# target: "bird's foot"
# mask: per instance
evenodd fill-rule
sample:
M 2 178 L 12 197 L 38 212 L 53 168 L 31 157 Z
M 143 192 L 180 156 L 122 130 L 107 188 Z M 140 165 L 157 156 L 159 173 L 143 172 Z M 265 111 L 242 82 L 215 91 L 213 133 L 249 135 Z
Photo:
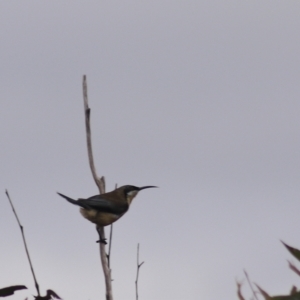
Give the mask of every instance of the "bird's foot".
M 96 243 L 102 243 L 106 245 L 107 244 L 106 239 L 107 241 L 106 237 L 105 239 L 100 238 L 97 242 L 96 240 Z

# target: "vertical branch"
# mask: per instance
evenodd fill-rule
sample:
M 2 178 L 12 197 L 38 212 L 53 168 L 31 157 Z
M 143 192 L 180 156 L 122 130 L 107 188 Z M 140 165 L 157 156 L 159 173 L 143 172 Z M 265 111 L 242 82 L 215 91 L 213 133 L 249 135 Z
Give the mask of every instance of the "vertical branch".
M 105 181 L 104 177 L 99 178 L 96 172 L 96 168 L 95 168 L 92 150 L 91 134 L 90 121 L 90 113 L 91 111 L 88 105 L 88 101 L 87 84 L 86 77 L 84 74 L 83 79 L 83 91 L 84 105 L 85 115 L 86 133 L 87 147 L 90 167 L 94 180 L 99 190 L 99 194 L 105 193 Z M 111 280 L 111 272 L 109 266 L 105 248 L 105 244 L 100 242 L 99 245 L 100 251 L 100 255 L 103 271 L 105 279 L 106 293 L 106 300 L 113 300 Z M 97 226 L 96 228 L 99 235 L 100 239 L 105 240 L 105 234 L 104 227 Z
M 110 230 L 109 245 L 109 250 L 107 256 L 108 263 L 108 267 L 110 268 L 110 264 L 111 250 L 112 241 L 113 227 L 113 222 L 110 226 Z M 117 189 L 117 183 L 115 186 L 115 189 Z
M 109 245 L 109 249 L 107 257 L 108 262 L 108 266 L 110 269 L 110 262 L 111 252 L 112 238 L 113 228 L 113 224 L 111 224 L 110 226 L 110 230 Z
M 113 300 L 111 280 L 111 271 L 109 267 L 108 262 L 105 246 L 105 244 L 100 242 L 99 244 L 100 252 L 100 257 L 104 275 L 105 279 L 106 293 L 106 300 Z M 101 238 L 105 238 L 104 231 L 104 227 L 95 226 L 98 232 L 100 240 Z
M 86 76 L 84 74 L 83 79 L 83 90 L 84 106 L 85 114 L 86 134 L 87 143 L 89 162 L 90 168 L 95 182 L 99 190 L 99 194 L 105 193 L 105 181 L 104 177 L 99 178 L 97 174 L 96 169 L 94 163 L 92 148 L 91 134 L 90 121 L 90 115 L 91 111 L 89 107 L 88 102 L 87 85 Z
M 144 263 L 145 262 L 139 263 L 139 243 L 137 246 L 137 272 L 135 284 L 136 292 L 136 300 L 138 300 L 138 286 L 139 270 L 140 268 Z
M 6 194 L 9 201 L 12 209 L 17 221 L 20 228 L 23 240 L 23 241 L 27 256 L 30 266 L 34 281 L 38 296 L 40 296 L 39 285 L 36 279 L 34 271 L 30 257 L 26 242 L 24 231 L 23 227 L 20 222 L 14 207 L 9 195 L 8 191 L 6 189 Z

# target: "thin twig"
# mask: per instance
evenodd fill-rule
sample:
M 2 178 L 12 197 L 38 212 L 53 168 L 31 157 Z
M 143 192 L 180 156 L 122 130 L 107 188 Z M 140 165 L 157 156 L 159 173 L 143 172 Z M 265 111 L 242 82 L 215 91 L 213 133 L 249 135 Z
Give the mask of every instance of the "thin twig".
M 113 227 L 113 222 L 110 226 L 110 230 L 109 245 L 109 250 L 107 256 L 108 263 L 108 267 L 110 268 L 110 264 L 111 250 L 112 241 Z M 117 184 L 115 184 L 115 189 L 117 189 Z
M 136 300 L 138 300 L 138 286 L 139 270 L 140 268 L 144 263 L 145 262 L 139 263 L 139 243 L 137 246 L 137 272 L 135 284 L 136 290 Z
M 246 278 L 251 289 L 255 299 L 258 300 L 258 299 L 252 285 L 248 275 L 245 269 L 244 271 L 244 275 L 245 273 Z
M 110 268 L 110 264 L 111 250 L 112 240 L 113 228 L 113 224 L 111 224 L 110 226 L 110 230 L 109 245 L 109 250 L 107 256 L 108 263 L 108 267 Z
M 36 278 L 32 264 L 29 253 L 26 242 L 24 231 L 23 227 L 20 222 L 14 207 L 8 192 L 6 189 L 6 194 L 12 208 L 13 212 L 15 216 L 21 231 L 22 236 L 24 245 L 26 252 L 27 256 L 30 266 L 34 281 L 38 296 L 40 296 L 39 285 Z
M 95 182 L 99 190 L 99 194 L 105 193 L 105 181 L 104 177 L 99 178 L 96 172 L 96 168 L 95 168 L 92 150 L 91 134 L 90 121 L 90 109 L 88 105 L 88 101 L 87 84 L 86 77 L 84 74 L 83 79 L 83 89 L 84 107 L 85 113 L 86 135 L 87 145 L 89 161 L 91 171 Z M 100 242 L 99 245 L 100 251 L 100 255 L 103 271 L 105 279 L 106 293 L 106 300 L 113 300 L 111 280 L 111 271 L 108 265 L 108 261 L 105 248 L 105 244 Z M 96 228 L 99 235 L 100 240 L 105 240 L 105 234 L 104 227 L 97 226 Z

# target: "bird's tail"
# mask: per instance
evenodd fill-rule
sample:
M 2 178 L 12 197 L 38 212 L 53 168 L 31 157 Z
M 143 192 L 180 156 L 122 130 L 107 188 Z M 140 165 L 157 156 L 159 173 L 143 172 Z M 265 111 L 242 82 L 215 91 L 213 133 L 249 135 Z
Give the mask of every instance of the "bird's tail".
M 76 205 L 79 205 L 78 201 L 66 196 L 62 194 L 57 192 L 57 194 L 64 198 L 69 202 Z

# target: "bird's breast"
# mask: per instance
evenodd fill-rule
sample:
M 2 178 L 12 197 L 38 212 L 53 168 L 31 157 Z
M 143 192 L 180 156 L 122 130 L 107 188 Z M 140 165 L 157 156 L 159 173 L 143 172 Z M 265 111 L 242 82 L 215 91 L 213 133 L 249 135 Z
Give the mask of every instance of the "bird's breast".
M 87 219 L 91 222 L 100 226 L 106 226 L 111 224 L 119 219 L 123 214 L 115 214 L 104 212 L 100 212 L 96 210 L 92 209 L 88 209 L 80 208 L 80 211 L 83 217 Z

